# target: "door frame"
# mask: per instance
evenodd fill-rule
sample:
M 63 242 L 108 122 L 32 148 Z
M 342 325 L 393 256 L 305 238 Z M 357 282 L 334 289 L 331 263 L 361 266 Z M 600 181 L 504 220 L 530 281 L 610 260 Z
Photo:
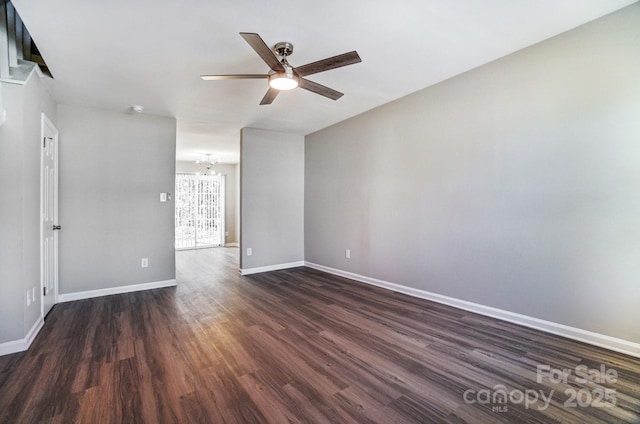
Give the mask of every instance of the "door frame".
M 59 133 L 56 127 L 48 118 L 45 113 L 41 113 L 41 136 L 39 142 L 42 146 L 48 129 L 53 134 L 54 144 L 54 206 L 53 210 L 54 216 L 54 223 L 59 223 L 59 163 L 58 159 L 59 147 Z M 44 263 L 44 241 L 43 214 L 44 216 L 43 193 L 44 188 L 43 179 L 43 168 L 45 151 L 41 147 L 40 162 L 40 282 L 39 293 L 41 309 L 41 315 L 44 319 L 44 300 L 43 289 L 45 280 L 44 277 L 45 268 Z M 53 292 L 54 305 L 58 303 L 59 281 L 59 258 L 58 231 L 53 231 L 54 259 L 54 277 Z

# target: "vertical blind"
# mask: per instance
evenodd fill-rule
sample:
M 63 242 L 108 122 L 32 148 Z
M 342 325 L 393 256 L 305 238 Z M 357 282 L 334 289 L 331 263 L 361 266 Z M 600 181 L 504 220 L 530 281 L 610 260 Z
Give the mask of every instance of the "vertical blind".
M 179 173 L 176 176 L 175 204 L 176 208 L 175 217 L 175 245 L 176 249 L 189 249 L 220 246 L 224 241 L 224 199 L 225 175 L 203 175 Z

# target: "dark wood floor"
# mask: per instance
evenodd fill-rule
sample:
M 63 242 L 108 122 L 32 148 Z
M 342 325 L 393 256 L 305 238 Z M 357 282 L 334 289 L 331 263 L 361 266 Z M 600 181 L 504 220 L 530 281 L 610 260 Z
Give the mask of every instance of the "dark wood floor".
M 111 296 L 56 305 L 29 352 L 0 357 L 0 422 L 5 423 L 290 423 L 455 423 L 640 422 L 640 360 L 551 335 L 304 268 L 240 277 L 237 271 L 237 248 L 177 252 L 179 287 Z M 619 373 L 616 383 L 577 382 L 574 374 L 565 383 L 553 384 L 547 378 L 537 383 L 536 366 L 574 370 L 579 364 L 594 370 L 602 365 Z M 583 404 L 606 388 L 614 391 L 615 407 L 566 406 L 572 390 L 581 391 Z M 533 391 L 552 398 L 547 410 L 542 400 L 526 406 L 517 393 L 527 393 L 533 401 Z M 486 403 L 503 384 L 510 397 L 506 403 Z

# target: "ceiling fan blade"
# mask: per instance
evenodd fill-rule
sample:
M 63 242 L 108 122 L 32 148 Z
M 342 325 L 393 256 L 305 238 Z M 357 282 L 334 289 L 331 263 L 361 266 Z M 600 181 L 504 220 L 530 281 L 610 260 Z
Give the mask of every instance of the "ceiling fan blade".
M 330 88 L 314 82 L 300 77 L 299 87 L 334 100 L 337 100 L 344 95 L 342 93 Z
M 279 93 L 279 90 L 270 87 L 260 103 L 260 105 L 266 105 L 271 104 Z
M 294 71 L 300 76 L 305 76 L 341 67 L 361 62 L 361 59 L 356 51 L 351 51 L 353 52 L 346 53 L 311 63 L 294 68 Z
M 260 36 L 256 33 L 245 33 L 241 32 L 240 34 L 245 40 L 258 54 L 267 64 L 272 70 L 277 71 L 284 71 L 284 68 L 272 50 L 266 44 Z
M 201 75 L 200 78 L 204 80 L 219 80 L 240 79 L 263 79 L 268 78 L 268 74 L 230 74 L 228 75 Z

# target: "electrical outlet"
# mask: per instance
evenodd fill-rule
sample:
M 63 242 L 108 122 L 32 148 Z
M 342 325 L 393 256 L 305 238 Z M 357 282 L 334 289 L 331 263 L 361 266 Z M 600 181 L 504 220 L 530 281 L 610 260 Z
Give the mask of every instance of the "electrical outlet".
M 143 268 L 147 268 L 149 266 L 148 259 L 149 258 L 142 258 L 141 261 L 141 267 Z
M 26 294 L 27 294 L 27 306 L 30 306 L 31 302 L 31 290 L 28 290 Z
M 229 233 L 227 232 L 225 232 L 225 236 L 229 236 Z
M 351 255 L 350 249 L 346 249 L 345 252 L 345 258 L 350 259 Z
M 252 256 L 252 248 L 247 248 L 246 251 L 247 256 Z

